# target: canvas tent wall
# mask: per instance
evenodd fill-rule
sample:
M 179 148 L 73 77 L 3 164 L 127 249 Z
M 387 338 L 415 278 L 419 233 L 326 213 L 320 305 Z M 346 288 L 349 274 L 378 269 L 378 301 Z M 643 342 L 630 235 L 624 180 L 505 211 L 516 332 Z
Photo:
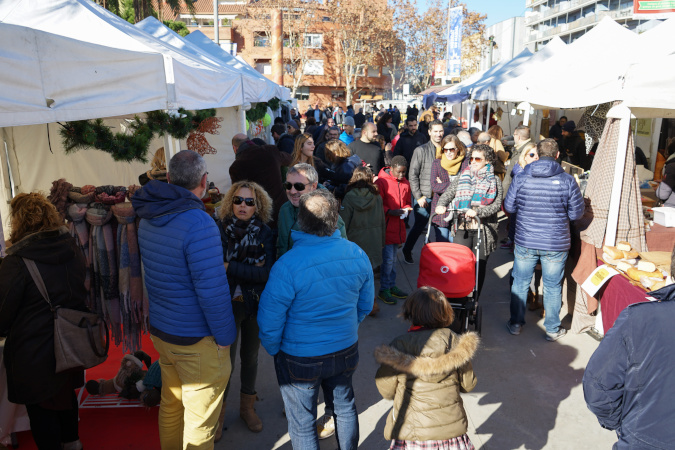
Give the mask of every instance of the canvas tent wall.
M 224 65 L 208 64 L 193 57 L 188 53 L 165 44 L 161 41 L 139 29 L 89 0 L 18 0 L 13 2 L 0 2 L 0 22 L 20 25 L 84 41 L 115 48 L 153 53 L 162 53 L 165 61 L 165 84 L 172 108 L 202 109 L 243 105 L 243 97 L 242 74 Z
M 164 66 L 162 54 L 124 50 L 98 45 L 15 25 L 0 23 L 0 64 L 3 74 L 0 80 L 0 122 L 3 126 L 12 126 L 85 119 L 95 117 L 127 114 L 167 108 L 167 92 L 164 80 Z

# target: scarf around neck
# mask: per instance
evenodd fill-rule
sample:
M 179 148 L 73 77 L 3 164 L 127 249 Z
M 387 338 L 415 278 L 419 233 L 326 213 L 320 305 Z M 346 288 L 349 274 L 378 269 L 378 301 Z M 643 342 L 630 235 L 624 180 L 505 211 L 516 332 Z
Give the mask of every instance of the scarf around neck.
M 439 153 L 441 149 L 437 149 L 437 153 L 436 158 L 440 159 L 442 168 L 447 171 L 450 176 L 454 176 L 458 174 L 465 155 L 458 153 L 454 159 L 450 160 L 445 157 L 443 153 Z
M 224 249 L 224 255 L 227 262 L 235 261 L 247 264 L 254 265 L 265 260 L 265 251 L 260 241 L 259 236 L 263 223 L 255 215 L 248 221 L 242 221 L 233 215 L 223 220 L 223 227 L 224 233 L 227 238 L 227 245 Z
M 488 164 L 476 173 L 472 174 L 470 166 L 465 169 L 460 176 L 456 190 L 454 202 L 455 209 L 467 209 L 473 207 L 478 207 L 488 205 L 492 203 L 496 197 L 496 181 L 492 164 Z

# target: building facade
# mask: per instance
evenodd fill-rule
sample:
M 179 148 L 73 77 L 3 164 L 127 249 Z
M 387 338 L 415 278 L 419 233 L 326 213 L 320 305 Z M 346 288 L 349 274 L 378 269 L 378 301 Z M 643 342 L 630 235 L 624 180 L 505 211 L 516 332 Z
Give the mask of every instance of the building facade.
M 493 49 L 492 56 L 492 60 L 490 61 L 489 51 L 484 51 L 481 59 L 480 70 L 485 70 L 501 61 L 507 61 L 513 58 L 526 48 L 525 43 L 525 17 L 513 17 L 498 23 L 492 25 L 486 28 L 485 36 L 489 37 L 492 36 L 496 45 Z
M 566 43 L 571 43 L 591 29 L 601 20 L 608 16 L 629 29 L 634 30 L 649 20 L 647 19 L 634 17 L 633 10 L 633 0 L 526 0 L 526 7 L 531 9 L 525 13 L 525 44 L 532 51 L 536 51 L 557 35 Z

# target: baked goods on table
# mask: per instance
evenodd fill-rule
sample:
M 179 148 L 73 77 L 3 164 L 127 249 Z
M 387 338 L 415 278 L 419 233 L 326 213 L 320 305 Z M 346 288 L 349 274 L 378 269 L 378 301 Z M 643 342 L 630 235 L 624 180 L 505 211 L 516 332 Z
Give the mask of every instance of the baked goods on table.
M 603 254 L 602 258 L 605 263 L 612 266 L 632 280 L 638 283 L 646 289 L 653 291 L 659 289 L 665 285 L 665 275 L 663 271 L 659 270 L 654 262 L 641 258 L 638 252 L 633 250 L 631 246 L 628 242 L 622 241 L 615 246 L 603 246 Z

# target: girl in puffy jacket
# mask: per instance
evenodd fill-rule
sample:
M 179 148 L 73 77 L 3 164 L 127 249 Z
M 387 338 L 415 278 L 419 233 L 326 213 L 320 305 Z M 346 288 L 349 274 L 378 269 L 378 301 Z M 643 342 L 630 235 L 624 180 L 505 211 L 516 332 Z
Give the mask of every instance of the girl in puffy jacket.
M 381 364 L 376 375 L 376 385 L 381 395 L 386 399 L 393 399 L 393 407 L 387 418 L 384 432 L 385 438 L 392 440 L 390 450 L 415 449 L 460 450 L 474 450 L 473 446 L 467 434 L 467 417 L 460 394 L 472 391 L 476 384 L 471 362 L 479 343 L 479 336 L 472 331 L 459 336 L 447 328 L 455 319 L 452 307 L 442 292 L 434 288 L 425 286 L 412 293 L 404 303 L 402 316 L 412 324 L 407 333 L 396 338 L 388 345 L 378 346 L 375 351 L 376 361 Z

